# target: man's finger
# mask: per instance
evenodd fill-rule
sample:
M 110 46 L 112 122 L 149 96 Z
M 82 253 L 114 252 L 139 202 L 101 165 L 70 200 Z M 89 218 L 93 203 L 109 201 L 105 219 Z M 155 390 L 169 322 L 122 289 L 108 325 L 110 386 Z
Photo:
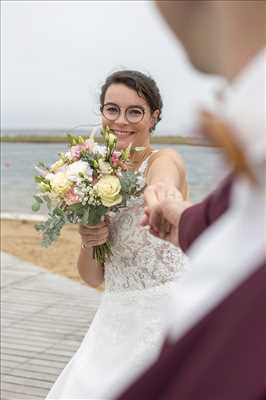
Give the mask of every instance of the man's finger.
M 144 227 L 145 226 L 149 225 L 149 215 L 145 213 L 140 221 L 140 225 Z
M 152 228 L 154 232 L 159 233 L 161 226 L 161 221 L 163 216 L 162 213 L 161 207 L 158 204 L 157 206 L 153 208 L 150 212 L 149 217 L 149 224 Z
M 158 233 L 155 232 L 152 228 L 151 226 L 149 230 L 150 234 L 151 234 L 156 237 L 159 237 Z

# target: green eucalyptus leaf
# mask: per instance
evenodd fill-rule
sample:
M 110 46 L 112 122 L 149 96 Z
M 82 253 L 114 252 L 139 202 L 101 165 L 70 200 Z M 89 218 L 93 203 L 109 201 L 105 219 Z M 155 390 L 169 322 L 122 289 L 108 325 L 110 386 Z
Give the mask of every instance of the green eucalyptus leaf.
M 42 198 L 36 195 L 33 196 L 37 203 L 38 203 L 42 204 L 43 202 Z
M 38 202 L 36 202 L 32 204 L 32 211 L 37 212 L 40 210 L 40 203 Z
M 82 217 L 82 224 L 88 224 L 89 216 L 89 210 L 87 207 L 87 210 L 86 208 Z

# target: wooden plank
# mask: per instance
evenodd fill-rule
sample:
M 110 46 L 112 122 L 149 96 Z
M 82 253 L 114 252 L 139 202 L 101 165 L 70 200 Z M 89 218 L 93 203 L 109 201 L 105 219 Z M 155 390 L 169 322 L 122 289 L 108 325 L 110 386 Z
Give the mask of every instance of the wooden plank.
M 36 322 L 47 323 L 52 324 L 57 323 L 61 325 L 64 325 L 73 327 L 73 325 L 79 327 L 84 328 L 84 329 L 88 327 L 89 323 L 88 321 L 89 321 L 94 317 L 94 313 L 92 313 L 86 312 L 86 316 L 82 315 L 75 314 L 74 310 L 73 313 L 67 315 L 67 314 L 57 318 L 58 317 L 51 315 L 45 313 L 47 312 L 42 312 L 41 314 L 37 314 L 29 316 L 32 322 Z M 10 317 L 13 318 L 13 316 Z
M 16 358 L 21 357 L 19 358 L 24 358 L 23 362 L 25 362 L 34 358 L 41 360 L 57 361 L 57 360 L 61 362 L 66 362 L 71 358 L 72 354 L 72 353 L 65 354 L 62 352 L 64 354 L 53 354 L 53 350 L 49 353 L 43 352 L 34 352 L 19 350 L 4 349 L 2 353 L 4 357 L 5 356 L 12 356 Z
M 29 344 L 17 343 L 6 343 L 8 342 L 4 343 L 3 348 L 7 352 L 10 350 L 21 350 L 27 352 L 27 351 L 32 352 L 40 352 L 51 347 L 52 345 L 45 343 L 47 344 L 42 344 L 38 343 L 38 346 L 33 344 L 34 343 Z
M 13 375 L 9 375 L 5 374 L 7 375 L 2 375 L 2 382 L 4 386 L 7 383 L 9 383 L 21 385 L 24 387 L 36 388 L 40 388 L 49 389 L 51 386 L 51 382 L 46 381 L 37 379 L 22 377 Z
M 17 362 L 11 360 L 3 359 L 3 357 L 1 357 L 1 367 L 4 371 L 5 368 L 11 370 L 16 367 L 21 363 Z
M 23 399 L 22 398 L 20 394 L 10 391 L 4 390 L 6 391 L 1 391 L 1 400 L 5 400 L 3 399 L 9 400 L 36 400 L 40 399 L 43 400 L 44 397 L 40 395 L 41 396 L 39 396 L 35 394 L 34 395 L 28 394 L 23 394 Z
M 95 314 L 101 297 L 100 293 L 76 282 L 71 281 L 52 274 L 7 255 L 7 264 L 4 269 L 5 287 L 2 292 L 1 306 L 3 321 L 1 342 L 2 346 L 2 387 L 1 398 L 8 400 L 37 400 L 45 398 L 50 388 L 78 348 L 86 333 Z
M 29 386 L 18 384 L 17 383 L 3 382 L 2 387 L 3 392 L 8 391 L 12 392 L 17 395 L 21 395 L 20 400 L 24 400 L 24 396 L 27 395 L 35 395 L 40 397 L 44 397 L 48 394 L 49 388 L 48 390 L 44 388 L 37 388 Z
M 55 380 L 55 376 L 57 375 L 57 371 L 56 373 L 50 373 L 46 371 L 46 370 L 42 372 L 34 370 L 33 371 L 22 369 L 15 368 L 12 372 L 6 373 L 6 375 L 12 376 L 25 378 L 39 380 L 46 382 L 53 383 Z
M 31 326 L 22 326 L 20 325 L 16 327 L 11 327 L 4 331 L 7 335 L 10 332 L 14 333 L 15 332 L 19 335 L 27 335 L 28 337 L 37 338 L 49 338 L 57 340 L 61 340 L 67 336 L 72 334 L 67 334 L 63 331 L 64 332 L 55 332 L 50 330 L 42 331 L 35 329 Z
M 10 354 L 6 354 L 3 352 L 2 351 L 1 358 L 2 362 L 5 362 L 5 360 L 14 362 L 19 363 L 27 361 L 27 358 L 26 357 L 22 357 L 17 355 Z
M 46 344 L 51 346 L 59 342 L 58 341 L 57 339 L 56 339 L 44 337 L 29 337 L 25 335 L 20 335 L 2 334 L 1 341 L 1 345 L 3 346 L 6 344 L 10 343 L 19 344 L 19 343 L 27 345 L 27 344 L 31 344 L 33 343 L 34 345 L 39 344 L 44 345 Z M 70 340 L 70 346 L 72 342 Z M 78 342 L 73 342 L 76 343 Z
M 46 326 L 54 330 L 73 330 L 73 329 L 84 330 L 88 329 L 88 321 L 84 322 L 82 322 L 78 319 L 74 321 L 68 322 L 63 320 L 59 321 L 54 320 L 54 321 L 49 318 L 37 318 L 30 316 L 28 318 L 23 320 L 21 324 L 24 325 L 22 326 L 29 325 L 36 326 L 41 328 Z M 58 322 L 58 324 L 54 325 Z
M 31 359 L 29 362 L 29 364 L 40 366 L 51 366 L 59 368 L 63 368 L 66 366 L 66 362 L 61 362 L 63 361 L 58 360 L 58 358 L 55 360 L 50 360 L 40 359 L 34 358 L 36 359 Z
M 25 363 L 25 364 L 17 366 L 17 368 L 13 368 L 12 371 L 16 370 L 16 371 L 20 369 L 25 372 L 25 377 L 27 374 L 27 372 L 32 372 L 48 374 L 54 375 L 56 377 L 58 376 L 64 367 L 66 365 L 58 367 L 49 365 L 40 365 L 28 363 Z
M 52 330 L 52 326 L 47 326 L 46 324 L 40 325 L 42 326 L 35 324 L 37 325 L 32 325 L 32 322 L 28 320 L 25 320 L 18 326 L 25 329 L 29 329 L 27 330 L 32 331 L 39 333 L 45 333 L 49 334 L 50 333 L 54 335 L 55 334 L 65 334 L 73 332 L 74 326 L 72 328 L 70 327 L 60 327 L 62 326 L 53 327 L 54 329 L 53 328 Z M 13 328 L 17 325 L 16 324 L 12 326 Z

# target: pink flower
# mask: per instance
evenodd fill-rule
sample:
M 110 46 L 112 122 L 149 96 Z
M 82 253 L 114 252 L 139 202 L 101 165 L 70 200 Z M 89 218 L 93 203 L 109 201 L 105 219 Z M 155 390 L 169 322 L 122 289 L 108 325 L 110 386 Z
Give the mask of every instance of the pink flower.
M 73 186 L 66 194 L 65 194 L 64 199 L 65 197 L 65 203 L 66 201 L 67 205 L 70 205 L 75 204 L 80 202 L 80 201 L 79 197 L 75 194 Z
M 113 166 L 114 165 L 116 165 L 118 163 L 119 159 L 119 158 L 121 154 L 119 151 L 114 151 L 111 158 Z
M 91 139 L 87 139 L 83 145 L 82 145 L 84 149 L 90 152 L 92 152 L 95 145 L 94 141 Z
M 81 155 L 82 145 L 78 144 L 79 145 L 72 146 L 70 150 L 71 151 L 71 155 L 73 160 L 79 160 Z

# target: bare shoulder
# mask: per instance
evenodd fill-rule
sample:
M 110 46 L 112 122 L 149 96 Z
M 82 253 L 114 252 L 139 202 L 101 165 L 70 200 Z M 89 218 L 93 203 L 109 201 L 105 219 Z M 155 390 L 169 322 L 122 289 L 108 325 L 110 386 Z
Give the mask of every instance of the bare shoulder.
M 156 164 L 161 164 L 167 166 L 167 164 L 171 163 L 175 163 L 177 167 L 180 171 L 185 170 L 185 165 L 183 160 L 181 156 L 177 152 L 175 149 L 171 148 L 165 148 L 158 151 L 157 151 L 152 154 L 149 160 L 148 166 L 151 167 L 151 166 L 156 160 Z
M 186 172 L 185 165 L 181 156 L 172 148 L 165 148 L 156 152 L 150 157 L 147 168 L 145 172 L 145 176 L 147 184 L 152 184 L 161 182 L 176 186 L 186 200 L 188 197 L 188 188 Z

